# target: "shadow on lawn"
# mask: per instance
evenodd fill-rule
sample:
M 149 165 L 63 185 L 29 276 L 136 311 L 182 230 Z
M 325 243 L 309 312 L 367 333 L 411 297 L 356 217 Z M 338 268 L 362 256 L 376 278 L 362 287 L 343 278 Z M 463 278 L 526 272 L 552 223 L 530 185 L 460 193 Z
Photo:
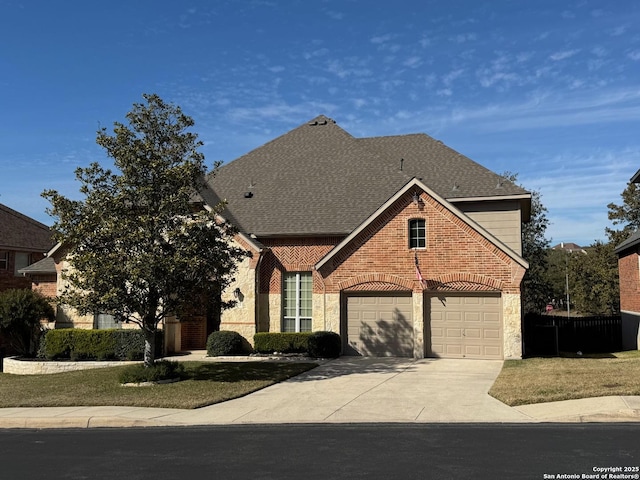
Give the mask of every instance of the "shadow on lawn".
M 290 377 L 292 375 L 297 375 L 314 367 L 317 364 L 311 363 L 257 362 L 244 362 L 222 363 L 216 362 L 214 363 L 204 363 L 194 368 L 188 368 L 185 373 L 185 378 L 196 381 L 229 382 L 263 380 L 267 378 L 272 378 L 278 380 Z

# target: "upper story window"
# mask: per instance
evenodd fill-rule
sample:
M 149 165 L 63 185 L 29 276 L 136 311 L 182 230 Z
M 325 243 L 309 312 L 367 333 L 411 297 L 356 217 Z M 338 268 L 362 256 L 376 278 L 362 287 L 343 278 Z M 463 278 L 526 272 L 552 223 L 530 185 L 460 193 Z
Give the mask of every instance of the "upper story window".
M 283 313 L 282 332 L 310 332 L 312 329 L 312 276 L 311 272 L 288 272 L 284 274 L 283 309 Z
M 20 277 L 19 270 L 28 267 L 31 263 L 31 257 L 29 253 L 19 252 L 15 252 L 15 263 L 14 274 Z
M 426 248 L 426 223 L 424 219 L 413 219 L 409 221 L 409 248 L 413 249 L 417 248 L 419 249 Z

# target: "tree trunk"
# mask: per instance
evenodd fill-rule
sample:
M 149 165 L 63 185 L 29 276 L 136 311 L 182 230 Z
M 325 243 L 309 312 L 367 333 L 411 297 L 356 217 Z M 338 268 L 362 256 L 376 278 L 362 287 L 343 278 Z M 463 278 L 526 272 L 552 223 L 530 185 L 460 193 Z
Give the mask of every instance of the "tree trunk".
M 155 359 L 155 338 L 156 340 L 155 330 L 152 325 L 145 324 L 143 329 L 145 342 L 144 349 L 144 363 L 145 367 L 150 367 L 154 365 Z

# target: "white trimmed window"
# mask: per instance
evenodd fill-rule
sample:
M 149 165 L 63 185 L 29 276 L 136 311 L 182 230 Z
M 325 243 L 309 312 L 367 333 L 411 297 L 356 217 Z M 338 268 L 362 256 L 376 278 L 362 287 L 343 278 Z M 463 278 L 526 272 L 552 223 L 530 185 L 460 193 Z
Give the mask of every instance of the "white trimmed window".
M 412 219 L 409 222 L 408 230 L 409 228 L 409 249 L 422 249 L 426 248 L 426 223 L 424 219 Z
M 284 274 L 283 295 L 283 313 L 282 332 L 310 332 L 312 329 L 312 277 L 311 272 L 291 272 Z

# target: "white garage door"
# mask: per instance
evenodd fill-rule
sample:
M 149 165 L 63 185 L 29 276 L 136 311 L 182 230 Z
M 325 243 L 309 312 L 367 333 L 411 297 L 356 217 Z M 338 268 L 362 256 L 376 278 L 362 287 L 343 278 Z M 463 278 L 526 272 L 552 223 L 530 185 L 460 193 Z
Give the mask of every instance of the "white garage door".
M 499 294 L 491 295 L 447 295 L 430 298 L 430 340 L 431 344 L 430 356 L 452 358 L 503 359 L 503 330 L 502 326 L 501 299 Z
M 347 344 L 345 354 L 368 356 L 389 356 L 412 357 L 414 340 L 413 335 L 412 298 L 410 294 L 405 296 L 391 295 L 363 295 L 347 297 Z

